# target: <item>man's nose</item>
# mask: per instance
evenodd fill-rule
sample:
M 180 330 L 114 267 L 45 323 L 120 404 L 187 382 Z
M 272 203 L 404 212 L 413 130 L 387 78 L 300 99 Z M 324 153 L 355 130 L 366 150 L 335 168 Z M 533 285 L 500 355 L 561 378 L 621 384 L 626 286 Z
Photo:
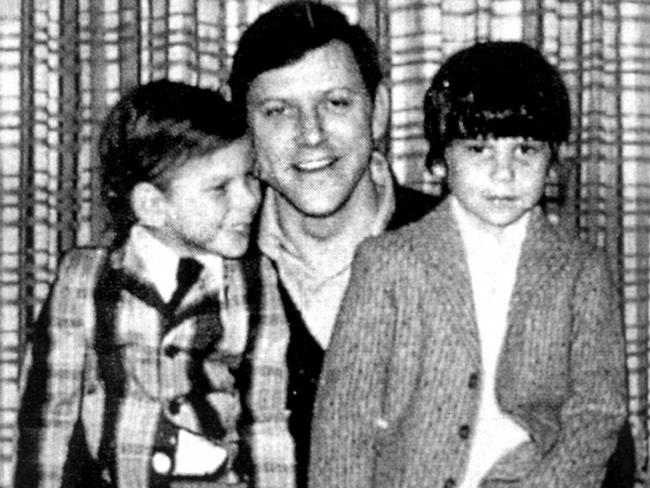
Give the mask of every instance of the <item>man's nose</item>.
M 316 145 L 323 141 L 324 133 L 324 126 L 322 116 L 319 112 L 318 108 L 310 108 L 301 111 L 299 123 L 300 123 L 300 138 L 307 144 L 312 145 Z

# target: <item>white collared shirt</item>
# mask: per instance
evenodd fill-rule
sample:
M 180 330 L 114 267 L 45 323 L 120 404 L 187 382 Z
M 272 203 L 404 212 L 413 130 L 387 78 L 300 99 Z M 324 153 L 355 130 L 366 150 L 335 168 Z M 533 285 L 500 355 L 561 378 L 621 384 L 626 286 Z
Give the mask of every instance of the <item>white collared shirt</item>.
M 483 477 L 500 457 L 524 441 L 529 440 L 529 434 L 499 408 L 495 393 L 498 359 L 507 331 L 507 318 L 510 300 L 515 283 L 517 267 L 530 213 L 507 227 L 499 240 L 478 227 L 453 195 L 451 201 L 452 212 L 458 223 L 463 241 L 470 273 L 481 347 L 481 357 L 483 373 L 481 397 L 478 415 L 472 434 L 469 460 L 461 488 L 477 488 Z
M 176 277 L 178 265 L 181 256 L 173 249 L 162 242 L 144 227 L 136 224 L 132 228 L 126 250 L 125 260 L 133 259 L 137 261 L 143 279 L 151 283 L 156 289 L 165 303 L 169 300 L 177 287 Z M 223 286 L 223 257 L 208 254 L 191 256 L 203 264 L 204 270 L 201 277 L 206 283 L 206 289 L 221 290 Z
M 283 234 L 279 225 L 275 202 L 276 196 L 273 191 L 268 191 L 265 197 L 258 241 L 260 250 L 277 264 L 281 280 L 289 292 L 294 303 L 301 313 L 309 331 L 322 348 L 326 349 L 330 339 L 338 310 L 350 277 L 351 264 L 355 249 L 359 242 L 355 243 L 353 250 L 346 245 L 329 253 L 330 268 L 326 273 L 315 269 L 301 259 L 300 254 Z M 378 234 L 384 231 L 394 211 L 395 205 L 393 184 L 388 161 L 376 152 L 373 156 L 371 177 L 379 190 L 380 199 L 379 208 L 373 223 L 362 238 Z

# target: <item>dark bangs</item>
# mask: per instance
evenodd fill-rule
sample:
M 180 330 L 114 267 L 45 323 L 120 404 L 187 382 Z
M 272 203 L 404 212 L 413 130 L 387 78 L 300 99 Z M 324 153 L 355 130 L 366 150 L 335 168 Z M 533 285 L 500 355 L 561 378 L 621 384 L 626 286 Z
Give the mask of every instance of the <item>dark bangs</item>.
M 424 99 L 424 132 L 430 147 L 427 164 L 443 159 L 446 146 L 456 139 L 487 137 L 524 137 L 551 143 L 559 143 L 568 140 L 571 122 L 569 97 L 564 83 L 558 71 L 535 49 L 523 43 L 517 42 L 494 41 L 475 45 L 460 51 L 450 57 L 441 67 L 434 77 Z
M 446 126 L 443 131 L 447 143 L 457 139 L 464 139 L 514 137 L 521 137 L 544 141 L 561 141 L 563 137 L 557 123 L 553 124 L 553 115 L 541 106 L 532 106 L 524 102 L 519 105 L 513 105 L 502 107 L 491 105 L 482 106 L 478 103 L 469 102 L 465 104 L 459 104 L 453 109 L 449 111 L 445 122 Z

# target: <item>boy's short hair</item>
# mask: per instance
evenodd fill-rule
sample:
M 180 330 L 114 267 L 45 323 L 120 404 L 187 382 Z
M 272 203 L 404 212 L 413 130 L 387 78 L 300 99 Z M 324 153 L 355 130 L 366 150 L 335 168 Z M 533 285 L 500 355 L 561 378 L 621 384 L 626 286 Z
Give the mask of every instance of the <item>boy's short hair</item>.
M 125 94 L 112 108 L 105 119 L 99 137 L 98 150 L 100 166 L 102 196 L 109 212 L 116 241 L 121 241 L 128 236 L 130 228 L 137 220 L 131 206 L 131 192 L 138 183 L 151 182 L 164 190 L 173 171 L 191 159 L 204 156 L 242 137 L 245 133 L 245 124 L 219 92 L 168 80 L 157 80 L 135 87 Z
M 343 42 L 349 46 L 354 56 L 369 96 L 374 100 L 376 90 L 383 76 L 376 46 L 362 27 L 350 24 L 345 15 L 334 7 L 317 1 L 299 0 L 282 3 L 258 17 L 245 31 L 240 38 L 237 50 L 234 54 L 229 82 L 233 103 L 242 113 L 246 113 L 246 97 L 251 84 L 258 76 L 268 71 L 286 66 L 300 59 L 309 52 L 336 40 Z
M 434 76 L 424 98 L 424 133 L 430 147 L 426 162 L 428 168 L 438 162 L 443 162 L 445 149 L 453 140 L 482 137 L 526 137 L 551 143 L 553 158 L 557 158 L 558 145 L 568 140 L 571 122 L 571 112 L 569 96 L 564 82 L 558 70 L 550 64 L 538 50 L 522 42 L 510 41 L 491 41 L 474 44 L 451 55 Z

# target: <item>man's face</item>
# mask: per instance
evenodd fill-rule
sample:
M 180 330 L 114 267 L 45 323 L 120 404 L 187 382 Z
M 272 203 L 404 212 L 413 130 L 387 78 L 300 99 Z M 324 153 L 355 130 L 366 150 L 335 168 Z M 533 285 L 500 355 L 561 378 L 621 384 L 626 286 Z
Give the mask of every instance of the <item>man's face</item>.
M 468 213 L 473 216 L 479 225 L 489 231 L 496 232 L 517 221 L 537 205 L 542 196 L 551 155 L 549 143 L 519 137 L 460 139 L 452 142 L 447 149 L 445 155 L 449 171 L 449 185 L 452 193 Z
M 362 181 L 369 178 L 369 164 L 373 137 L 378 137 L 384 130 L 385 121 L 380 112 L 386 104 L 373 104 L 349 46 L 339 41 L 334 41 L 309 52 L 295 63 L 262 73 L 251 84 L 247 97 L 248 116 L 258 168 L 262 179 L 301 214 L 312 217 L 327 217 L 340 211 L 363 186 Z
M 182 253 L 199 254 L 204 253 L 215 254 L 230 258 L 240 257 L 246 250 L 249 242 L 250 227 L 260 199 L 258 182 L 252 175 L 252 163 L 250 142 L 248 138 L 243 138 L 206 156 L 192 159 L 176 170 L 163 194 L 165 221 L 158 229 L 159 236 Z

